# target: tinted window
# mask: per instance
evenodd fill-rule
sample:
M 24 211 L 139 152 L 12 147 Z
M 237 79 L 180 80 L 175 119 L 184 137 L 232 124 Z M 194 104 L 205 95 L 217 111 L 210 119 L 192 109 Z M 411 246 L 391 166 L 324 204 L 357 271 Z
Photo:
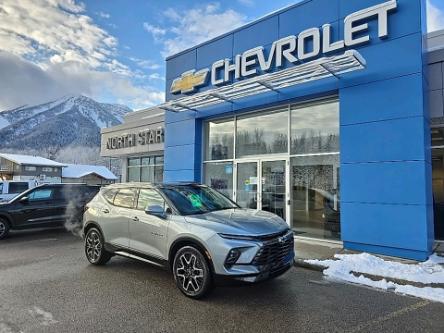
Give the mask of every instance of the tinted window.
M 3 192 L 3 183 L 0 183 L 0 194 L 4 193 Z
M 165 194 L 172 202 L 182 215 L 186 215 L 199 214 L 213 211 L 236 208 L 239 207 L 222 194 L 208 187 L 193 185 L 185 186 L 167 187 L 162 190 Z
M 97 187 L 82 187 L 83 197 L 87 199 L 91 199 L 99 192 L 99 188 Z
M 134 207 L 135 195 L 136 194 L 135 190 L 131 189 L 120 189 L 116 195 L 114 199 L 114 205 L 121 207 L 128 208 L 132 208 Z
M 43 200 L 47 200 L 52 198 L 53 190 L 51 189 L 38 189 L 34 191 L 33 191 L 28 195 L 29 201 L 36 201 Z
M 28 183 L 24 183 L 25 182 L 21 183 L 9 183 L 9 193 L 21 193 L 27 190 L 29 186 Z
M 165 202 L 163 198 L 157 191 L 150 189 L 141 189 L 139 193 L 137 208 L 141 210 L 145 210 L 148 206 L 151 206 L 156 205 L 164 207 Z

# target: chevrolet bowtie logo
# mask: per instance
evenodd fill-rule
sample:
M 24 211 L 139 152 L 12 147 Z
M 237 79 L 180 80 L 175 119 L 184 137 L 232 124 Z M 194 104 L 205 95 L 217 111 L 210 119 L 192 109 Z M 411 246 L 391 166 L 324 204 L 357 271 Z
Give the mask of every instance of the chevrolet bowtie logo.
M 178 78 L 174 80 L 171 86 L 171 93 L 175 94 L 182 93 L 189 93 L 194 91 L 198 87 L 204 85 L 208 77 L 209 69 L 204 69 L 199 71 L 192 70 L 184 73 Z

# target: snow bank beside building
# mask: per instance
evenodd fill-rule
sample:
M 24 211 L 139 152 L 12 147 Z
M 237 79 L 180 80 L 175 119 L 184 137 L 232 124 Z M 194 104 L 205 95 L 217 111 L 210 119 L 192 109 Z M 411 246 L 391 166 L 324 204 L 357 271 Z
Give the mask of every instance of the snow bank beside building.
M 309 264 L 325 267 L 324 274 L 329 279 L 359 284 L 384 290 L 389 290 L 401 294 L 413 296 L 444 303 L 444 289 L 436 286 L 440 286 L 444 284 L 444 258 L 433 254 L 425 263 L 411 264 L 390 261 L 365 253 L 361 254 L 337 254 L 333 260 L 304 260 Z M 402 284 L 389 280 L 401 280 L 414 283 L 416 285 Z M 383 278 L 378 280 L 372 279 L 363 275 L 370 275 L 376 277 Z M 418 284 L 425 285 L 420 287 Z

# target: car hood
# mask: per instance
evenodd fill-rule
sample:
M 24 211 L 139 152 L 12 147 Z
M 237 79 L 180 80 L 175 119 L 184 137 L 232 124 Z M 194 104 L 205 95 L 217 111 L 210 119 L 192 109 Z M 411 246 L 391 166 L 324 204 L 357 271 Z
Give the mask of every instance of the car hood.
M 249 209 L 227 209 L 229 210 L 224 210 L 195 215 L 186 216 L 185 218 L 187 222 L 209 228 L 219 233 L 223 233 L 239 235 L 265 235 L 280 232 L 288 229 L 287 223 L 279 217 L 271 213 Z

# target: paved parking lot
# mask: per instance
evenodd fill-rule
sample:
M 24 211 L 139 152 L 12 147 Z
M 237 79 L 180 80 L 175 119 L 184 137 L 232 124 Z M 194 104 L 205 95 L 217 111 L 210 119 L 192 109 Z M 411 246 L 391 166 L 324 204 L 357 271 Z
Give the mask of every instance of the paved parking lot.
M 444 332 L 444 305 L 355 286 L 324 281 L 320 273 L 298 268 L 275 280 L 255 286 L 218 288 L 204 301 L 194 301 L 186 298 L 176 289 L 168 272 L 126 258 L 114 258 L 104 267 L 92 267 L 84 258 L 81 240 L 62 230 L 19 233 L 0 243 L 0 333 L 15 332 L 229 332 Z

